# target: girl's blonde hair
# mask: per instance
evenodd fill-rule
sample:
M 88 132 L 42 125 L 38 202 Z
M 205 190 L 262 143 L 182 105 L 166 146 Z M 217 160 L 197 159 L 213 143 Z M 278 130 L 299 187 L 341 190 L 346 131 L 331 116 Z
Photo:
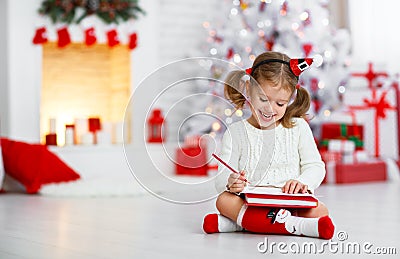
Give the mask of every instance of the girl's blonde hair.
M 289 66 L 289 65 L 278 62 L 269 62 L 261 65 L 257 65 L 261 62 L 272 59 L 277 59 L 289 62 L 290 58 L 285 54 L 282 53 L 269 51 L 258 56 L 253 63 L 251 75 L 257 82 L 259 84 L 267 82 L 274 87 L 278 87 L 280 86 L 291 93 L 291 97 L 295 92 L 298 81 L 298 77 L 294 75 Z M 242 70 L 236 70 L 229 73 L 225 81 L 224 91 L 225 93 L 225 97 L 233 103 L 237 109 L 243 108 L 246 100 L 244 95 L 246 82 L 241 79 L 245 76 L 246 72 Z M 308 92 L 304 87 L 298 88 L 293 102 L 288 106 L 284 115 L 280 121 L 284 127 L 289 128 L 294 127 L 293 117 L 298 117 L 305 118 L 306 114 L 310 107 L 310 96 Z M 257 83 L 250 81 L 250 87 L 256 87 Z

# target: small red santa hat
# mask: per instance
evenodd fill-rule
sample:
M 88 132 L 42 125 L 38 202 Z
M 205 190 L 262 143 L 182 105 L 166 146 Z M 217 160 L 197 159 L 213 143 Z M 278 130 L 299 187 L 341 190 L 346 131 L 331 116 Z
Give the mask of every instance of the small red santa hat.
M 290 59 L 289 65 L 291 70 L 292 70 L 293 74 L 297 76 L 298 78 L 302 72 L 311 67 L 311 65 L 318 67 L 322 64 L 323 60 L 322 56 L 321 55 L 317 55 L 313 57 L 315 58 L 304 58 L 294 59 Z

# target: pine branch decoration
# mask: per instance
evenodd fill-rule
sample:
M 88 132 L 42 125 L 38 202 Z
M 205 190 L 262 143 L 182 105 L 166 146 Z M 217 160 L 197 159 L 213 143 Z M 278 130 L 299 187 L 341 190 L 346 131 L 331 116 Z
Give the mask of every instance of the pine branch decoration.
M 50 17 L 52 23 L 56 23 L 60 22 L 69 24 L 74 23 L 79 23 L 86 17 L 90 15 L 97 15 L 101 20 L 107 24 L 124 22 L 130 19 L 137 19 L 140 14 L 144 15 L 145 13 L 143 9 L 139 5 L 139 0 L 44 0 L 38 10 L 39 14 Z M 78 7 L 79 8 L 83 8 L 83 13 L 80 17 L 76 17 Z

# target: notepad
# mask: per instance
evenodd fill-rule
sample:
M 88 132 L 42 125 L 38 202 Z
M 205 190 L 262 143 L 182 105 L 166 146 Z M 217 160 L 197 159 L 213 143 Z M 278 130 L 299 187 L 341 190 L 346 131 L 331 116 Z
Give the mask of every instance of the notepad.
M 244 194 L 245 202 L 250 206 L 264 206 L 269 207 L 292 208 L 313 208 L 318 206 L 318 199 L 314 195 L 309 193 L 303 194 L 288 194 L 282 192 L 281 188 L 275 187 L 258 186 L 254 187 L 248 186 L 242 191 L 243 196 Z

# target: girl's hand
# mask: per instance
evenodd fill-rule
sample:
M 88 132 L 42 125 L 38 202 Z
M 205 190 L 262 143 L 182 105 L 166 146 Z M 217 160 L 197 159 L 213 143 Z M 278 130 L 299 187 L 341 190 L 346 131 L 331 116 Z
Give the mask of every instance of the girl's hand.
M 235 173 L 231 173 L 228 179 L 227 189 L 231 192 L 238 193 L 242 192 L 245 186 L 246 186 L 245 177 L 246 172 L 245 171 L 241 171 L 240 174 Z
M 296 180 L 290 179 L 292 180 L 288 180 L 284 186 L 282 188 L 282 192 L 291 194 L 302 193 L 307 193 L 308 189 L 308 186 Z

